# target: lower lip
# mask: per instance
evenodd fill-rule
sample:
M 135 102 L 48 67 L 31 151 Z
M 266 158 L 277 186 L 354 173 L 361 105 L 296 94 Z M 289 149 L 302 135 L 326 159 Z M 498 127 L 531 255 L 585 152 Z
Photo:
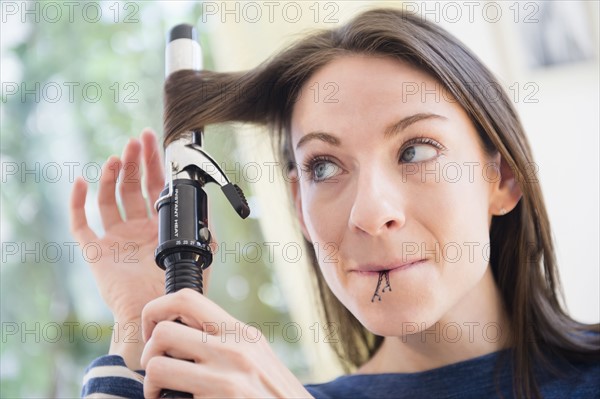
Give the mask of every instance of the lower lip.
M 361 275 L 378 275 L 383 272 L 387 272 L 392 273 L 394 272 L 406 270 L 413 267 L 425 262 L 425 259 L 418 261 L 405 265 L 391 269 L 384 270 L 378 271 L 365 271 L 353 270 L 356 272 Z

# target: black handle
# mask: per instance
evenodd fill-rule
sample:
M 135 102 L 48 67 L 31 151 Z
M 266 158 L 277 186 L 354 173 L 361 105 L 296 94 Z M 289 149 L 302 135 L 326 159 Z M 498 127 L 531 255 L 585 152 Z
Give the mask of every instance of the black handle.
M 193 398 L 193 394 L 183 392 L 175 391 L 167 389 L 162 389 L 159 398 Z

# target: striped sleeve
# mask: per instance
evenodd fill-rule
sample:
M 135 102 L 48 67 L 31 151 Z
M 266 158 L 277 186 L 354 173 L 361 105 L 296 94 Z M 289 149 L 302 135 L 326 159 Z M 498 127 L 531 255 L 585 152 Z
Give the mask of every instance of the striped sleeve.
M 143 399 L 143 391 L 144 371 L 133 371 L 127 367 L 122 357 L 117 355 L 106 355 L 96 359 L 86 368 L 83 380 L 83 385 L 81 394 L 82 398 L 116 398 Z

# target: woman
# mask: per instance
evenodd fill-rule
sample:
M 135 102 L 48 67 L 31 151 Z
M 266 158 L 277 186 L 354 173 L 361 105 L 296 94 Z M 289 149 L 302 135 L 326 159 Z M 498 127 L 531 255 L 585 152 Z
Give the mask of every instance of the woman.
M 106 234 L 100 241 L 107 247 L 142 236 L 139 253 L 146 257 L 138 264 L 121 265 L 102 260 L 91 265 L 103 296 L 114 315 L 120 330 L 143 334 L 143 343 L 113 341 L 109 355 L 94 361 L 86 376 L 83 394 L 103 393 L 133 397 L 142 395 L 142 376 L 130 370 L 145 370 L 143 394 L 155 398 L 162 388 L 195 393 L 195 397 L 497 397 L 592 397 L 600 395 L 598 325 L 587 326 L 570 319 L 558 302 L 559 284 L 549 224 L 539 185 L 529 168 L 533 161 L 521 124 L 506 94 L 489 99 L 480 87 L 498 82 L 473 54 L 443 29 L 397 9 L 367 11 L 340 28 L 310 35 L 253 70 L 238 74 L 180 71 L 166 82 L 166 145 L 180 132 L 213 123 L 240 121 L 270 126 L 291 176 L 290 190 L 302 231 L 309 247 L 327 320 L 344 327 L 335 351 L 351 373 L 327 384 L 302 386 L 274 355 L 265 340 L 230 342 L 221 333 L 238 322 L 208 299 L 189 290 L 162 297 L 163 273 L 152 266 L 156 234 L 156 217 L 147 217 L 137 172 L 119 185 L 128 221 L 121 220 L 114 196 L 116 171 L 143 158 L 148 173 L 147 190 L 156 199 L 164 183 L 155 136 L 149 131 L 126 145 L 122 161 L 112 156 L 104 166 L 98 201 Z M 85 184 L 81 179 L 74 186 L 71 205 L 73 232 L 81 244 L 97 239 L 84 218 Z M 316 101 L 310 88 L 316 84 L 335 89 L 328 98 Z M 235 86 L 244 94 L 235 101 L 222 101 L 220 94 Z M 141 321 L 142 331 L 131 330 Z M 186 325 L 172 322 L 180 317 Z

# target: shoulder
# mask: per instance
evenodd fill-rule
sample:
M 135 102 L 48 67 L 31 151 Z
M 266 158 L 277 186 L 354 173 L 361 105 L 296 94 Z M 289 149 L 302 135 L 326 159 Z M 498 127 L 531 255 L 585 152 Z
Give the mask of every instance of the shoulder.
M 542 393 L 546 397 L 552 398 L 556 397 L 585 398 L 595 397 L 600 398 L 600 352 L 597 348 L 595 351 L 590 350 L 589 360 L 585 361 L 567 361 L 556 355 L 547 355 L 546 361 L 541 363 L 536 369 L 537 376 Z M 600 332 L 591 329 L 578 333 L 579 339 L 591 347 L 600 348 Z
M 569 363 L 556 361 L 552 363 L 553 368 L 544 367 L 538 370 L 538 381 L 543 398 L 562 398 L 566 397 L 573 398 L 600 398 L 600 361 L 590 362 L 583 362 Z

